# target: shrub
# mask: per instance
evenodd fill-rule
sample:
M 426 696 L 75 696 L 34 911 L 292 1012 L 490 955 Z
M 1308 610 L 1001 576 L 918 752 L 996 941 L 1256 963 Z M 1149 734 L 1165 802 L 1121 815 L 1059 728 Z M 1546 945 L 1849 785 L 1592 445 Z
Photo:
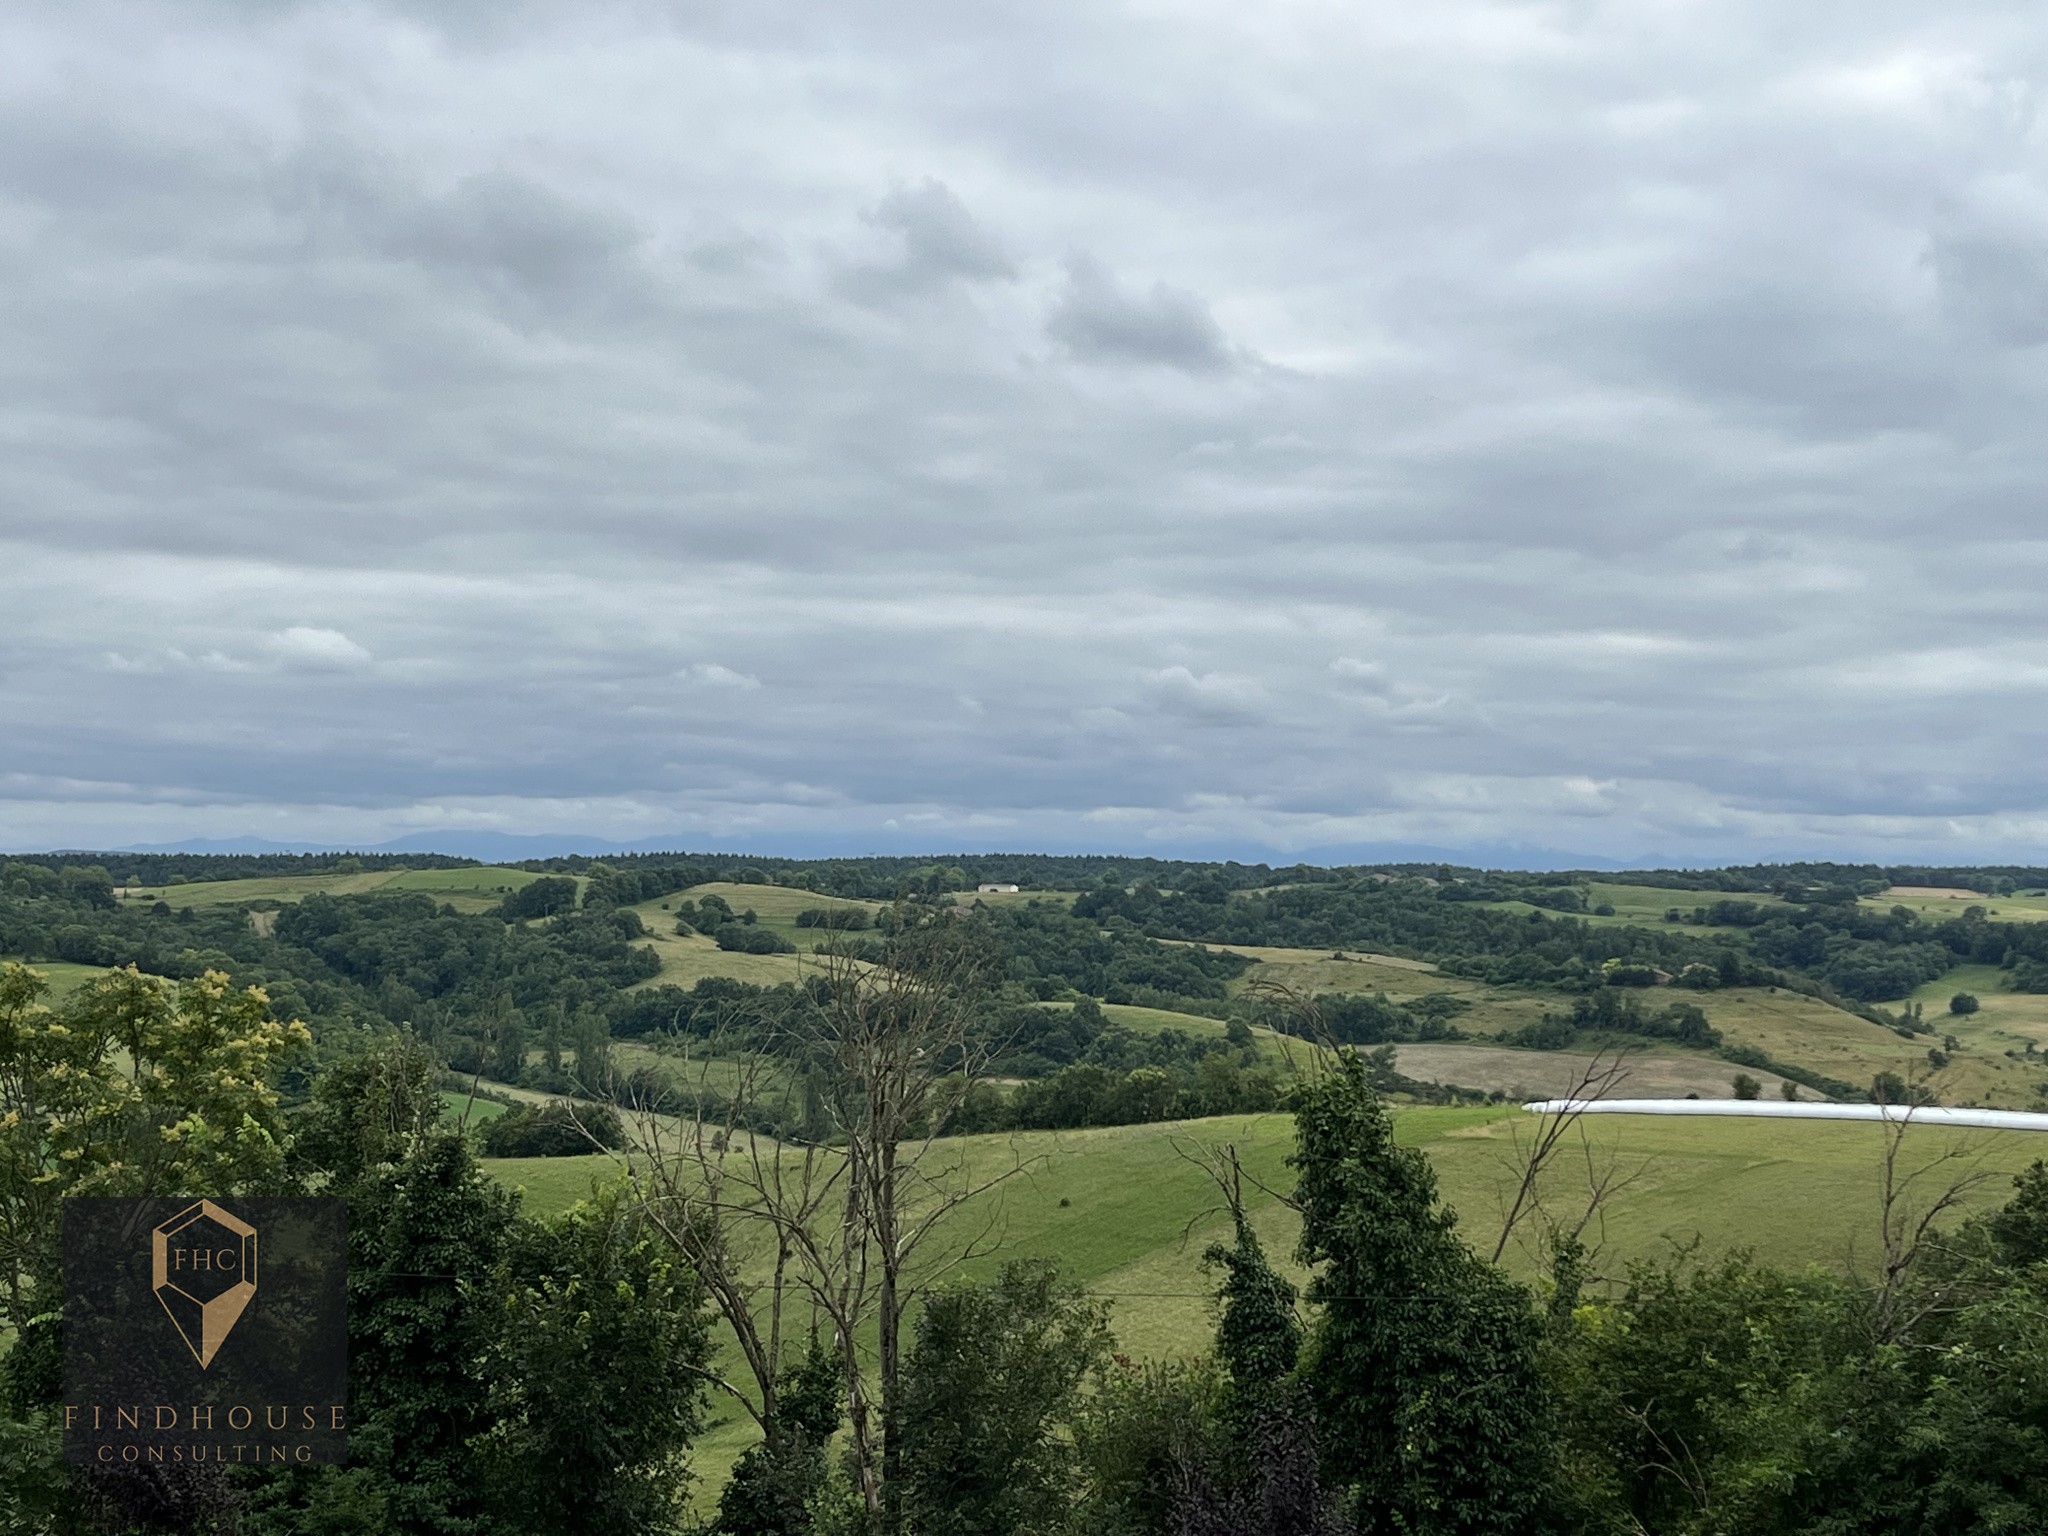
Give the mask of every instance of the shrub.
M 1645 988 L 1657 985 L 1658 973 L 1654 967 L 1642 963 L 1613 958 L 1604 962 L 1601 969 L 1604 980 L 1610 986 Z
M 757 925 L 729 922 L 720 925 L 712 935 L 719 949 L 731 952 L 754 954 L 795 953 L 795 945 L 772 930 Z
M 494 1157 L 572 1156 L 588 1154 L 597 1147 L 616 1148 L 624 1145 L 624 1131 L 617 1114 L 605 1106 L 575 1105 L 557 1099 L 541 1106 L 520 1105 L 484 1125 L 481 1136 L 483 1154 Z
M 1758 1079 L 1746 1073 L 1737 1073 L 1732 1080 L 1732 1089 L 1735 1098 L 1740 1101 L 1753 1101 L 1759 1099 L 1762 1085 Z
M 844 931 L 862 930 L 871 927 L 870 913 L 863 907 L 850 906 L 829 908 L 810 908 L 800 911 L 795 920 L 798 928 L 819 928 Z
M 1948 1005 L 1950 1014 L 1961 1015 L 1973 1014 L 1978 1011 L 1980 1006 L 1979 1000 L 1972 994 L 1960 992 L 1952 997 Z

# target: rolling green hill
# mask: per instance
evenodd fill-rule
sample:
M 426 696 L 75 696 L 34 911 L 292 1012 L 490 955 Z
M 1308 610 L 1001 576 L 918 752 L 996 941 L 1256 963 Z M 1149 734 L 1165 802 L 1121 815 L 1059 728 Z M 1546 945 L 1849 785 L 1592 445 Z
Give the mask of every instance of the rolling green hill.
M 465 912 L 479 912 L 495 907 L 505 894 L 541 877 L 525 870 L 494 866 L 475 866 L 450 869 L 403 869 L 360 872 L 337 872 L 119 888 L 116 893 L 120 900 L 147 903 L 163 901 L 177 907 L 208 908 L 259 902 L 293 903 L 315 894 L 352 895 L 379 892 L 407 891 L 426 893 Z
M 1018 1163 L 1025 1171 L 953 1218 L 959 1231 L 1000 1233 L 1001 1251 L 965 1265 L 959 1273 L 985 1279 L 1005 1256 L 1047 1256 L 1110 1303 L 1120 1348 L 1135 1357 L 1164 1358 L 1203 1353 L 1211 1346 L 1214 1276 L 1202 1267 L 1202 1251 L 1228 1231 L 1214 1188 L 1189 1154 L 1200 1147 L 1234 1143 L 1249 1174 L 1273 1191 L 1291 1187 L 1292 1120 L 1279 1115 L 959 1140 L 941 1145 L 981 1175 Z M 1593 1165 L 1614 1161 L 1630 1179 L 1587 1234 L 1596 1247 L 1595 1274 L 1614 1279 L 1634 1259 L 1671 1256 L 1696 1244 L 1701 1260 L 1746 1248 L 1789 1270 L 1813 1263 L 1845 1270 L 1867 1269 L 1878 1255 L 1881 1128 L 1861 1123 L 1608 1116 L 1582 1121 Z M 1469 1243 L 1491 1253 L 1522 1141 L 1538 1123 L 1520 1110 L 1408 1108 L 1396 1110 L 1397 1137 L 1426 1151 Z M 1989 1175 L 1965 1204 L 1983 1210 L 2008 1198 L 2011 1175 L 2048 1152 L 2048 1135 L 1917 1128 L 1909 1131 L 1904 1164 L 1925 1167 L 1950 1148 L 1966 1152 L 1965 1166 Z M 621 1171 L 613 1158 L 486 1159 L 491 1174 L 523 1191 L 532 1211 L 563 1210 Z M 754 1436 L 750 1422 L 724 1403 L 713 1402 L 713 1425 L 694 1454 L 709 1497 Z M 1255 1187 L 1249 1199 L 1255 1225 L 1275 1259 L 1290 1257 L 1297 1233 L 1292 1212 L 1273 1195 Z M 1569 1222 L 1584 1209 L 1585 1154 L 1562 1160 L 1544 1190 L 1550 1209 Z M 1526 1279 L 1537 1271 L 1529 1243 L 1517 1242 L 1504 1261 Z

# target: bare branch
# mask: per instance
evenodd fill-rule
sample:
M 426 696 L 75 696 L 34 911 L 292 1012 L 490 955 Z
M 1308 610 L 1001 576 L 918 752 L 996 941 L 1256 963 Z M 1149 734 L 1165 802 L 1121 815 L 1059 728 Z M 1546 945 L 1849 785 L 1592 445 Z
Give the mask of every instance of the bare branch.
M 1605 1049 L 1595 1051 L 1583 1065 L 1557 1108 L 1543 1114 L 1526 1148 L 1523 1144 L 1519 1120 L 1511 1128 L 1520 1169 L 1514 1192 L 1503 1214 L 1502 1226 L 1491 1259 L 1498 1263 L 1519 1223 L 1536 1207 L 1539 1181 L 1569 1134 L 1578 1126 L 1587 1105 L 1611 1096 L 1629 1077 L 1630 1049 L 1624 1048 L 1609 1056 Z

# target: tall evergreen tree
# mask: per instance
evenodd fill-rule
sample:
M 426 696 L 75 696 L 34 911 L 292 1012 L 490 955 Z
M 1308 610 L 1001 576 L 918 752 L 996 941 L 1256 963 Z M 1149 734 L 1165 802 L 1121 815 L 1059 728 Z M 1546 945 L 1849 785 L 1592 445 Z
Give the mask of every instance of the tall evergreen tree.
M 1395 1145 L 1392 1122 L 1357 1054 L 1346 1050 L 1302 1092 L 1297 1112 L 1296 1195 L 1302 1214 L 1301 1258 L 1317 1268 L 1307 1296 L 1321 1308 L 1301 1369 L 1332 1474 L 1355 1486 L 1362 1530 L 1452 1536 L 1514 1530 L 1526 1524 L 1539 1504 L 1547 1463 L 1548 1394 L 1536 1357 L 1541 1332 L 1529 1294 L 1465 1248 L 1422 1153 Z

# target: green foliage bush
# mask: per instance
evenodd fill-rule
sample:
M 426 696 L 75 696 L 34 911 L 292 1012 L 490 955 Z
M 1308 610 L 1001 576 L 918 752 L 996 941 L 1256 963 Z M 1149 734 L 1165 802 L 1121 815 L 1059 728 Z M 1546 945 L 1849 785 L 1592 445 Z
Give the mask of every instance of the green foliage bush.
M 800 911 L 794 921 L 799 928 L 819 928 L 838 931 L 851 931 L 869 929 L 873 924 L 868 910 L 862 907 L 807 908 Z
M 484 1123 L 479 1137 L 483 1154 L 492 1157 L 542 1157 L 587 1155 L 600 1148 L 615 1149 L 625 1145 L 624 1129 L 617 1114 L 606 1106 L 552 1101 L 542 1105 L 521 1104 Z
M 910 1536 L 1053 1536 L 1063 1528 L 1074 1497 L 1076 1469 L 1061 1432 L 1077 1406 L 1084 1382 L 1109 1356 L 1107 1308 L 1080 1288 L 1061 1284 L 1056 1266 L 1046 1260 L 1011 1260 L 989 1285 L 954 1284 L 934 1292 L 919 1317 L 904 1368 L 900 1492 L 901 1528 Z
M 568 877 L 544 876 L 508 893 L 499 906 L 499 915 L 508 921 L 516 921 L 554 916 L 576 909 L 578 892 L 576 880 Z
M 724 951 L 759 955 L 796 953 L 796 946 L 780 934 L 766 927 L 729 921 L 711 931 L 718 948 Z

